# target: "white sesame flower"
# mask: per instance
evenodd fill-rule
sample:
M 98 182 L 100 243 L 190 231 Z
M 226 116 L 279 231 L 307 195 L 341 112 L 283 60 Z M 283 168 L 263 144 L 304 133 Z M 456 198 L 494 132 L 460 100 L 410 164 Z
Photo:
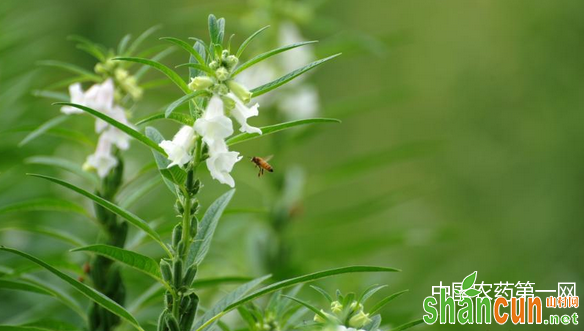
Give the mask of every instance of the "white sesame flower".
M 235 183 L 233 178 L 230 174 L 236 162 L 242 159 L 238 152 L 228 151 L 226 143 L 222 140 L 218 140 L 213 145 L 209 145 L 209 153 L 210 157 L 205 161 L 212 177 L 221 183 L 229 185 L 230 187 L 234 187 Z
M 351 327 L 347 328 L 346 326 L 342 325 L 338 325 L 335 331 L 363 331 L 365 330 L 353 328 Z
M 85 104 L 85 96 L 80 83 L 76 83 L 69 86 L 70 102 L 77 104 Z M 61 108 L 61 112 L 68 115 L 75 114 L 80 114 L 84 112 L 77 108 L 70 106 L 64 106 Z
M 95 153 L 88 156 L 84 165 L 84 169 L 90 169 L 95 170 L 100 178 L 106 177 L 113 168 L 118 164 L 118 160 L 112 154 L 112 143 L 108 136 L 104 134 L 102 134 L 99 139 Z
M 288 119 L 294 120 L 313 117 L 318 112 L 319 104 L 319 96 L 315 87 L 303 85 L 295 89 L 291 90 L 284 94 L 278 105 Z
M 129 146 L 130 137 L 126 134 L 117 128 L 98 118 L 95 123 L 95 132 L 103 134 L 107 134 L 112 142 L 121 150 L 127 150 Z M 126 116 L 125 110 L 121 107 L 114 105 L 112 108 L 104 112 L 105 114 L 119 122 L 128 126 L 131 126 Z
M 162 141 L 158 146 L 162 147 L 168 156 L 168 158 L 171 162 L 168 166 L 169 168 L 175 165 L 183 166 L 185 164 L 189 162 L 192 158 L 191 152 L 194 147 L 194 131 L 192 127 L 188 126 L 183 126 L 177 133 L 174 137 L 172 141 L 166 140 Z
M 240 130 L 242 132 L 263 134 L 262 133 L 261 129 L 251 126 L 247 124 L 247 119 L 251 117 L 257 116 L 259 113 L 258 109 L 260 104 L 256 104 L 250 107 L 248 107 L 236 96 L 232 93 L 229 93 L 227 96 L 235 102 L 235 108 L 231 110 L 231 114 L 239 123 L 241 125 Z
M 213 145 L 218 141 L 222 141 L 233 133 L 232 121 L 228 117 L 224 115 L 223 102 L 219 96 L 214 95 L 210 100 L 204 113 L 194 124 L 194 128 L 197 133 L 203 137 L 203 141 L 209 145 Z

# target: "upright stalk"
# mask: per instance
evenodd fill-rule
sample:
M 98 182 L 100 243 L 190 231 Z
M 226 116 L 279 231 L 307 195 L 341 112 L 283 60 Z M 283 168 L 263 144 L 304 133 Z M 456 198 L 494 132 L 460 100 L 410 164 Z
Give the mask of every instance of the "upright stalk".
M 90 261 L 88 273 L 91 280 L 95 288 L 102 293 L 122 306 L 125 300 L 126 289 L 122 279 L 119 266 L 110 259 L 102 256 L 96 256 Z M 110 245 L 122 248 L 126 241 L 128 226 L 126 222 L 119 219 L 116 215 L 97 204 L 94 205 L 96 217 L 104 230 L 104 234 L 100 241 Z M 120 322 L 119 317 L 100 306 L 95 303 L 90 307 L 88 325 L 90 331 L 112 331 Z M 117 192 L 121 185 L 123 172 L 123 161 L 117 154 L 118 165 L 102 180 L 100 189 L 95 194 L 109 201 L 113 201 Z

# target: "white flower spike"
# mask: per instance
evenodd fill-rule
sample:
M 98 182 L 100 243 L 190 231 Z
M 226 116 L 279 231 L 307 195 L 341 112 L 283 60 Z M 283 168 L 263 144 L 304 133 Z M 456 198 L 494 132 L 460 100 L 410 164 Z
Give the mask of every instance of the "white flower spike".
M 224 115 L 223 102 L 220 97 L 214 95 L 210 100 L 206 109 L 201 118 L 197 119 L 194 125 L 194 128 L 197 133 L 203 137 L 203 141 L 209 145 L 214 145 L 217 141 L 222 141 L 233 133 L 232 122 L 228 117 Z
M 241 125 L 240 130 L 242 132 L 263 134 L 262 133 L 261 129 L 251 126 L 247 124 L 247 119 L 251 117 L 257 116 L 259 113 L 258 109 L 260 104 L 256 104 L 248 108 L 237 96 L 230 92 L 227 96 L 235 102 L 235 108 L 231 110 L 231 114 L 238 122 Z
M 158 146 L 162 147 L 167 154 L 168 158 L 171 162 L 168 166 L 169 168 L 175 165 L 183 166 L 187 163 L 192 159 L 191 153 L 195 143 L 194 140 L 194 131 L 192 127 L 188 126 L 183 126 L 177 133 L 174 137 L 172 141 L 166 140 L 162 141 Z
M 220 182 L 220 183 L 229 185 L 231 187 L 235 187 L 235 182 L 233 178 L 230 174 L 235 164 L 242 159 L 238 152 L 228 151 L 226 143 L 220 139 L 214 144 L 209 146 L 209 153 L 210 157 L 205 161 L 212 177 Z
M 112 155 L 112 143 L 107 135 L 101 135 L 98 141 L 97 147 L 95 153 L 88 156 L 84 165 L 84 169 L 89 170 L 95 170 L 100 178 L 106 177 L 113 168 L 118 164 L 118 160 Z

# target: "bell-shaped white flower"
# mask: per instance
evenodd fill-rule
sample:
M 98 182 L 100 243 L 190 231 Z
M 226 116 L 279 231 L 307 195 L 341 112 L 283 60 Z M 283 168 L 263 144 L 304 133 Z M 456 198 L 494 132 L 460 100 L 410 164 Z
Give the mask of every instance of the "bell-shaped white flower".
M 126 134 L 117 128 L 98 118 L 95 123 L 95 131 L 98 133 L 107 134 L 112 142 L 121 150 L 127 150 L 129 146 L 130 137 Z M 128 126 L 131 126 L 126 116 L 125 110 L 121 107 L 114 105 L 112 108 L 104 112 L 105 114 L 119 122 Z
M 100 178 L 106 177 L 113 168 L 118 165 L 118 160 L 112 154 L 112 143 L 108 136 L 104 134 L 102 134 L 99 139 L 95 153 L 88 156 L 84 165 L 84 169 L 91 169 L 95 170 Z
M 235 164 L 242 158 L 238 152 L 229 151 L 226 144 L 223 140 L 218 140 L 213 145 L 209 145 L 209 157 L 206 161 L 207 167 L 212 177 L 221 183 L 229 185 L 231 187 L 235 187 L 235 182 L 233 178 L 230 174 Z
M 197 119 L 194 125 L 194 129 L 199 135 L 203 137 L 203 141 L 209 145 L 213 145 L 218 141 L 222 141 L 233 133 L 232 121 L 228 117 L 224 115 L 224 107 L 223 102 L 219 96 L 213 95 L 209 102 L 205 111 L 201 117 Z
M 237 96 L 232 93 L 226 95 L 235 102 L 235 107 L 231 111 L 231 116 L 234 117 L 241 126 L 240 129 L 241 132 L 254 133 L 262 134 L 261 129 L 251 126 L 247 124 L 247 119 L 251 117 L 257 116 L 259 113 L 258 109 L 260 104 L 256 104 L 248 108 Z
M 182 166 L 189 162 L 192 158 L 191 152 L 194 147 L 194 131 L 192 127 L 188 126 L 183 126 L 177 133 L 174 137 L 172 141 L 166 140 L 162 141 L 159 145 L 165 151 L 168 156 L 168 158 L 171 162 L 168 166 L 169 168 L 176 165 Z
M 69 86 L 69 90 L 70 100 L 71 103 L 79 104 L 83 105 L 85 102 L 85 96 L 80 83 L 76 83 Z M 75 114 L 80 114 L 84 112 L 76 107 L 68 106 L 61 107 L 61 112 L 68 115 Z
M 83 91 L 80 83 L 76 83 L 69 86 L 69 91 L 71 99 L 71 103 L 79 104 L 105 113 L 113 107 L 114 97 L 114 87 L 112 79 L 108 79 L 101 84 L 95 84 L 89 88 L 86 92 Z M 74 107 L 68 106 L 64 106 L 60 110 L 66 114 L 76 114 L 83 113 L 83 111 Z

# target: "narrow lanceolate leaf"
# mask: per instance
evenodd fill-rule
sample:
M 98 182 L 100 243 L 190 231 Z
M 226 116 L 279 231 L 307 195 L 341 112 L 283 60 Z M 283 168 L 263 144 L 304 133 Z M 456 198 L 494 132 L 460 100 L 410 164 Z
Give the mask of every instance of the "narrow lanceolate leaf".
M 268 25 L 258 30 L 250 36 L 243 42 L 239 48 L 236 53 L 236 57 L 240 57 L 247 47 L 255 37 L 265 30 L 271 26 Z
M 134 125 L 138 126 L 154 121 L 164 119 L 172 120 L 180 124 L 191 126 L 195 123 L 191 116 L 187 114 L 174 112 L 167 116 L 166 116 L 165 112 L 161 112 L 149 116 L 139 121 Z
M 11 212 L 36 211 L 49 211 L 72 212 L 89 217 L 89 215 L 84 208 L 68 200 L 52 198 L 40 198 L 36 199 L 18 202 L 8 205 L 0 206 L 0 214 Z
M 33 140 L 37 138 L 45 133 L 49 130 L 64 122 L 68 119 L 68 115 L 62 115 L 53 118 L 44 123 L 37 128 L 31 132 L 20 142 L 18 146 L 21 147 Z
M 296 302 L 312 311 L 313 312 L 318 315 L 325 320 L 328 320 L 327 316 L 319 309 L 308 303 L 300 299 L 291 296 L 285 295 L 281 295 L 284 297 L 291 300 Z
M 232 77 L 233 77 L 250 67 L 277 54 L 299 47 L 310 44 L 316 43 L 318 41 L 308 41 L 304 42 L 300 42 L 280 47 L 256 56 L 237 67 L 235 71 L 233 72 Z
M 127 51 L 127 55 L 132 55 L 138 48 L 142 43 L 145 40 L 156 31 L 160 29 L 162 25 L 156 25 L 148 29 L 141 34 L 132 42 Z
M 304 119 L 282 123 L 277 124 L 268 126 L 261 127 L 262 133 L 261 135 L 256 133 L 241 133 L 231 137 L 226 141 L 229 146 L 243 142 L 265 136 L 284 130 L 289 129 L 300 126 L 317 123 L 341 123 L 341 121 L 337 119 L 329 118 L 312 118 L 308 119 Z
M 283 85 L 297 77 L 314 68 L 340 55 L 342 55 L 339 53 L 326 58 L 315 61 L 299 69 L 293 71 L 273 81 L 252 89 L 253 97 L 256 97 L 268 92 L 282 85 Z
M 66 306 L 70 308 L 74 312 L 84 320 L 87 320 L 87 315 L 85 310 L 76 300 L 71 297 L 66 293 L 59 288 L 52 284 L 44 280 L 34 277 L 30 275 L 24 275 L 20 277 L 27 282 L 42 289 L 44 291 L 48 293 L 53 297 L 57 299 Z
M 2 246 L 0 246 L 0 250 L 19 255 L 35 263 L 44 268 L 70 285 L 82 294 L 99 305 L 108 310 L 114 314 L 127 321 L 139 330 L 143 331 L 137 320 L 128 312 L 118 304 L 104 295 L 90 287 L 76 280 L 41 260 L 24 252 Z
M 29 292 L 51 296 L 51 292 L 48 291 L 38 286 L 28 283 L 9 280 L 0 279 L 0 289 L 4 289 Z
M 48 236 L 59 240 L 74 246 L 80 246 L 85 245 L 83 240 L 69 233 L 62 232 L 56 229 L 35 225 L 27 224 L 29 225 L 14 225 L 2 228 L 0 228 L 0 232 L 5 231 L 9 231 L 13 230 L 34 233 Z
M 83 251 L 87 252 L 91 252 L 110 258 L 144 273 L 159 281 L 162 281 L 159 267 L 157 262 L 151 258 L 138 253 L 113 246 L 102 244 L 91 245 L 77 248 L 70 250 L 73 252 Z
M 82 110 L 98 118 L 103 120 L 109 124 L 117 128 L 125 133 L 131 137 L 134 138 L 148 147 L 164 155 L 166 155 L 163 149 L 154 142 L 141 133 L 137 131 L 125 124 L 121 123 L 101 112 L 94 110 L 94 109 L 77 104 L 71 103 L 66 103 L 58 102 L 53 105 L 66 105 L 74 107 Z
M 182 48 L 191 54 L 197 61 L 201 66 L 206 67 L 205 61 L 199 53 L 188 43 L 182 40 L 176 38 L 170 37 L 164 37 L 159 39 L 164 40 L 172 43 Z
M 123 198 L 120 202 L 120 206 L 124 208 L 130 208 L 133 204 L 137 202 L 144 196 L 155 188 L 160 183 L 160 179 L 157 175 L 156 177 L 140 182 L 139 186 L 134 188 L 125 196 Z
M 106 200 L 80 188 L 56 178 L 37 174 L 28 174 L 31 176 L 42 178 L 51 181 L 76 192 L 92 200 L 106 209 L 127 220 L 128 222 L 142 230 L 158 243 L 159 243 L 166 252 L 169 252 L 167 248 L 156 231 L 153 230 L 147 223 L 147 222 L 130 212 Z
M 48 319 L 41 319 L 35 321 L 22 324 L 22 326 L 39 328 L 46 331 L 79 331 L 82 330 L 74 325 L 65 322 L 56 320 Z
M 386 285 L 373 285 L 364 291 L 360 298 L 357 301 L 362 304 L 363 304 L 372 296 L 377 292 L 382 289 L 388 286 Z
M 25 159 L 24 162 L 30 164 L 35 164 L 46 165 L 60 168 L 75 174 L 83 178 L 88 180 L 97 185 L 99 181 L 96 175 L 83 170 L 81 166 L 77 163 L 71 161 L 67 159 L 53 156 L 35 156 Z
M 378 312 L 386 305 L 395 299 L 399 297 L 405 293 L 409 291 L 410 290 L 404 290 L 399 292 L 398 292 L 391 295 L 381 300 L 373 307 L 371 309 L 369 313 L 373 315 Z
M 65 102 L 69 100 L 71 98 L 67 94 L 60 92 L 45 90 L 35 90 L 31 93 L 36 97 L 40 97 L 52 99 Z
M 397 272 L 401 270 L 387 267 L 363 266 L 351 266 L 347 267 L 337 268 L 305 275 L 281 281 L 262 288 L 232 303 L 223 310 L 222 312 L 215 315 L 204 323 L 201 327 L 197 328 L 196 331 L 203 331 L 207 326 L 211 325 L 225 314 L 241 305 L 251 301 L 261 296 L 302 283 L 310 282 L 337 275 L 352 273 L 373 272 Z
M 193 92 L 185 95 L 170 104 L 167 108 L 165 112 L 165 117 L 168 118 L 176 108 L 188 101 L 199 96 L 205 95 L 209 95 L 207 91 L 195 91 Z
M 309 286 L 318 292 L 330 303 L 333 301 L 333 298 L 323 289 L 319 287 L 314 285 L 311 285 Z
M 142 58 L 132 57 L 117 57 L 112 60 L 125 61 L 139 63 L 147 65 L 156 69 L 160 71 L 164 74 L 180 88 L 183 92 L 188 93 L 190 92 L 188 86 L 184 80 L 174 71 L 166 66 L 156 61 L 151 60 Z
M 208 18 L 208 27 L 210 35 L 210 39 L 213 44 L 220 45 L 223 43 L 224 31 L 225 26 L 225 22 L 224 18 L 216 19 L 215 15 L 210 14 Z
M 39 61 L 37 64 L 45 66 L 55 67 L 77 74 L 81 75 L 90 79 L 95 82 L 99 82 L 103 79 L 92 72 L 80 67 L 74 65 L 69 63 L 59 61 L 49 60 Z
M 204 215 L 198 226 L 198 230 L 194 241 L 190 246 L 187 259 L 187 267 L 192 264 L 199 265 L 204 259 L 209 250 L 212 239 L 219 220 L 228 204 L 233 196 L 235 191 L 233 188 L 213 202 Z
M 203 316 L 194 324 L 194 329 L 198 331 L 208 330 L 212 328 L 215 324 L 218 318 L 212 319 L 223 312 L 230 304 L 239 300 L 250 291 L 257 286 L 270 277 L 270 274 L 253 280 L 240 286 L 233 291 L 228 294 L 218 301 L 211 309 L 207 310 Z
M 410 328 L 420 324 L 424 323 L 423 319 L 418 319 L 404 324 L 395 328 L 390 330 L 391 331 L 402 331 Z

